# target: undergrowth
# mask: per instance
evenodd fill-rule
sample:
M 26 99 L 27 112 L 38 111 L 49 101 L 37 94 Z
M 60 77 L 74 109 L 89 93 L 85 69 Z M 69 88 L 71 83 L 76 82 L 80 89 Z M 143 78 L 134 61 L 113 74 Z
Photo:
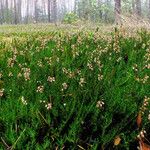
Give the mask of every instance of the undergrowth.
M 137 33 L 137 37 L 126 37 L 117 29 L 108 38 L 103 36 L 98 32 L 87 32 L 65 33 L 61 31 L 53 31 L 46 35 L 40 34 L 23 35 L 23 39 L 12 37 L 11 42 L 5 41 L 0 41 L 0 134 L 1 139 L 0 144 L 0 149 L 5 149 L 10 148 L 18 150 L 23 149 L 37 150 L 56 149 L 76 150 L 77 149 L 95 150 L 124 149 L 136 149 L 138 145 L 137 142 L 137 137 L 140 131 L 147 130 L 146 136 L 150 141 L 149 128 L 150 123 L 149 106 L 149 92 L 150 44 L 150 35 L 145 31 L 141 31 Z M 138 128 L 136 118 L 140 112 L 142 115 L 142 124 Z M 121 142 L 115 146 L 114 141 L 116 137 L 120 137 Z

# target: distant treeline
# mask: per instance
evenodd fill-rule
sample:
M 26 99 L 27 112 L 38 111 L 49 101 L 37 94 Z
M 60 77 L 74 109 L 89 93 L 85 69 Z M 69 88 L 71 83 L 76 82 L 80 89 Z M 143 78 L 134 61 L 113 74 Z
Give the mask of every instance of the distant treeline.
M 67 16 L 67 20 L 72 19 L 89 20 L 93 22 L 105 22 L 107 23 L 120 22 L 120 15 L 122 14 L 135 15 L 140 17 L 144 17 L 150 19 L 150 0 L 96 0 L 0 0 L 0 23 L 3 24 L 14 24 L 29 23 L 48 22 L 52 23 L 65 20 Z

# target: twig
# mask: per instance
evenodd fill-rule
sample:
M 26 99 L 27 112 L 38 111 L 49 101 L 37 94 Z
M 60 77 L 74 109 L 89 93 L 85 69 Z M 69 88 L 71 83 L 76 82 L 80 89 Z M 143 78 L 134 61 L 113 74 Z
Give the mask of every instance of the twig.
M 85 150 L 84 148 L 79 145 L 77 145 L 80 149 Z
M 7 148 L 8 149 L 11 147 L 9 146 L 8 145 L 1 136 L 1 139 L 3 143 Z
M 149 143 L 150 145 L 150 142 L 147 138 L 143 138 Z
M 20 135 L 16 141 L 12 146 L 10 150 L 13 150 L 15 147 L 18 141 L 19 141 L 26 129 L 27 128 L 25 128 Z
M 45 123 L 49 126 L 49 124 L 44 117 L 38 109 L 39 116 L 40 115 L 41 116 Z

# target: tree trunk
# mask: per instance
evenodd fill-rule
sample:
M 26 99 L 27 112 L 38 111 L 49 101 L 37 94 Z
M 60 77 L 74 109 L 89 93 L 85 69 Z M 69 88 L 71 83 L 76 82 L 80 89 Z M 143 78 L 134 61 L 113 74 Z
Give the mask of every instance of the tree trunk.
M 35 8 L 34 7 L 35 13 L 34 11 L 35 16 L 34 14 L 35 18 L 35 23 L 39 22 L 38 21 L 38 7 L 37 9 L 38 5 L 37 4 L 38 0 L 35 0 L 34 6 Z
M 116 24 L 121 24 L 121 0 L 115 0 L 115 20 Z
M 98 9 L 99 12 L 99 16 L 101 20 L 103 18 L 102 14 L 103 15 L 101 8 L 102 4 L 102 1 L 100 0 L 98 0 L 98 5 L 99 11 Z
M 10 21 L 12 25 L 14 22 L 14 14 L 12 14 L 14 13 L 10 14 L 10 18 L 11 16 Z M 13 10 L 13 0 L 11 0 L 10 3 L 10 10 Z
M 14 0 L 14 24 L 17 24 L 18 22 L 18 17 L 16 4 L 16 0 Z
M 105 11 L 105 22 L 108 22 L 108 17 L 109 19 L 108 12 L 109 12 L 107 8 Z M 106 6 L 108 9 L 111 4 L 111 0 L 106 0 L 105 4 L 106 2 Z
M 0 2 L 0 24 L 3 24 L 4 20 L 4 14 L 3 10 L 4 10 L 3 6 L 3 2 L 1 0 Z
M 43 12 L 44 17 L 46 14 L 46 9 L 45 4 L 45 0 L 43 0 L 43 6 L 42 4 Z
M 6 0 L 5 5 L 5 12 L 6 10 L 5 18 L 5 22 L 8 23 L 9 23 L 9 18 L 10 20 L 9 16 L 9 14 L 8 10 L 9 12 L 8 4 L 8 0 Z
M 136 15 L 139 17 L 141 17 L 141 0 L 136 0 Z
M 53 11 L 52 15 L 53 14 L 52 16 L 52 20 L 55 24 L 57 20 L 57 4 L 56 0 L 53 0 L 52 13 Z
M 74 5 L 74 13 L 77 14 L 78 1 L 79 0 L 75 0 Z
M 27 0 L 26 9 L 26 23 L 29 23 L 29 0 Z
M 50 24 L 51 20 L 51 4 L 50 0 L 48 0 L 48 21 Z
M 21 10 L 22 12 L 21 8 L 22 2 L 23 1 L 19 0 L 17 4 L 17 6 L 18 10 L 17 8 L 18 12 L 17 10 L 18 16 L 18 22 L 21 23 L 22 17 L 22 15 Z
M 149 0 L 148 7 L 148 16 L 150 22 L 150 0 Z
M 132 14 L 135 15 L 136 11 L 136 9 L 135 0 L 132 0 Z

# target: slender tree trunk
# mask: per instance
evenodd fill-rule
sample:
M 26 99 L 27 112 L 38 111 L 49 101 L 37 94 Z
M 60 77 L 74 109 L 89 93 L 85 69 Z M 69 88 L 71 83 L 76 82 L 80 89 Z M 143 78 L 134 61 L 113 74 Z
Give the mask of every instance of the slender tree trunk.
M 0 1 L 0 24 L 3 24 L 4 22 L 4 14 L 3 10 L 4 10 L 3 6 L 3 2 L 1 1 Z
M 51 4 L 50 0 L 48 0 L 48 21 L 50 24 L 51 20 Z
M 132 14 L 135 15 L 136 11 L 136 9 L 135 0 L 132 0 Z
M 18 22 L 17 7 L 16 6 L 16 0 L 14 0 L 14 24 L 17 24 Z
M 116 24 L 121 24 L 121 15 L 120 17 L 121 13 L 121 0 L 115 0 L 115 20 Z
M 37 2 L 38 4 L 38 0 L 35 0 L 34 6 L 35 8 L 34 9 L 35 13 L 34 11 L 35 21 L 36 24 L 38 21 L 38 12 L 37 8 L 38 10 L 37 6 L 38 8 Z
M 109 12 L 107 8 L 105 11 L 105 22 L 108 22 L 108 12 Z M 110 0 L 106 0 L 105 4 L 106 2 L 106 6 L 108 9 L 111 2 Z
M 57 4 L 56 0 L 53 0 L 52 13 L 53 11 L 52 15 L 53 14 L 52 18 L 54 23 L 56 23 L 57 19 Z
M 29 23 L 29 0 L 27 0 L 26 9 L 26 23 Z
M 99 16 L 101 20 L 103 17 L 103 13 L 101 9 L 102 3 L 102 1 L 100 0 L 98 0 L 98 5 L 99 11 L 98 9 L 99 12 Z
M 46 9 L 45 4 L 45 0 L 43 0 L 43 4 L 42 7 L 43 9 L 42 10 L 45 17 L 46 14 Z
M 74 5 L 74 13 L 77 14 L 78 1 L 79 0 L 75 0 Z
M 141 0 L 136 0 L 136 15 L 139 17 L 141 17 L 141 11 L 142 13 L 141 8 Z
M 150 0 L 149 0 L 148 5 L 148 16 L 150 22 Z
M 5 12 L 6 10 L 5 18 L 5 22 L 8 23 L 9 23 L 10 17 L 9 19 L 9 14 L 8 10 L 9 12 L 8 4 L 8 0 L 6 0 L 5 3 Z
M 21 8 L 22 4 L 22 2 L 23 1 L 19 0 L 17 4 L 18 10 L 17 8 L 18 12 L 17 10 L 18 16 L 18 22 L 21 23 L 22 17 L 22 13 L 20 12 L 22 12 Z
M 14 22 L 14 14 L 10 14 L 10 23 L 13 24 Z M 11 0 L 10 3 L 10 10 L 13 10 L 13 0 Z

